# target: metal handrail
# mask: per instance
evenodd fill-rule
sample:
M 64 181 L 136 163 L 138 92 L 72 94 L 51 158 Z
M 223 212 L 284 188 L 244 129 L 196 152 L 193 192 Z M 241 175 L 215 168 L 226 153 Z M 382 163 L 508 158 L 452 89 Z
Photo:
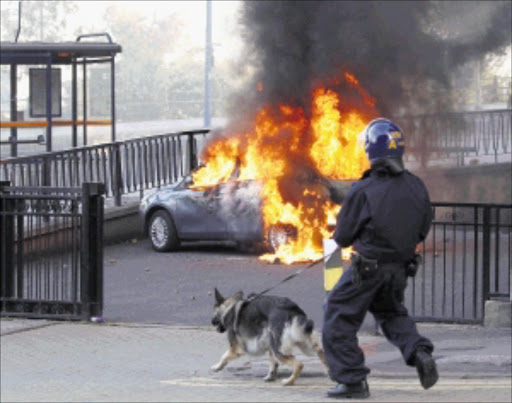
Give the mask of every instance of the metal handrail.
M 103 32 L 101 33 L 97 33 L 85 34 L 79 35 L 76 39 L 76 40 L 78 43 L 81 39 L 91 37 L 106 36 L 109 42 L 109 43 L 113 43 L 111 36 L 107 32 Z
M 95 181 L 105 183 L 107 197 L 114 197 L 115 205 L 121 206 L 121 196 L 138 191 L 142 198 L 144 190 L 156 188 L 173 183 L 197 167 L 198 155 L 197 139 L 206 139 L 209 129 L 201 129 L 167 134 L 163 134 L 147 137 L 51 152 L 29 156 L 9 158 L 0 161 L 0 180 L 8 180 L 15 186 L 35 186 L 76 187 L 85 182 Z
M 456 158 L 458 165 L 465 165 L 466 158 L 471 157 L 494 156 L 494 163 L 498 162 L 498 156 L 512 154 L 512 109 L 499 109 L 499 110 L 455 112 L 394 117 L 394 119 L 404 131 L 407 142 L 407 150 L 406 159 L 414 159 L 420 161 L 425 166 L 430 160 L 439 159 Z

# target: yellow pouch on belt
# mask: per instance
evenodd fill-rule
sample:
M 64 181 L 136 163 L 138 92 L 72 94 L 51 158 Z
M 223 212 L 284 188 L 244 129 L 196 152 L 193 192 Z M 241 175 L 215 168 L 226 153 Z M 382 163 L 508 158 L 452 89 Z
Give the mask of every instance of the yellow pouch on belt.
M 335 241 L 331 239 L 323 239 L 324 257 L 324 285 L 325 291 L 330 291 L 338 281 L 343 273 L 343 266 L 342 261 L 341 248 L 337 245 Z

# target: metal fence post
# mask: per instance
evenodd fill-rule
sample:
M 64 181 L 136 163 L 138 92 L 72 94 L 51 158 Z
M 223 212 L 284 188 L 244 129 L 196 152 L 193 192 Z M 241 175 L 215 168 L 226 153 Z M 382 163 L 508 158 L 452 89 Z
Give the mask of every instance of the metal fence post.
M 103 305 L 103 223 L 104 213 L 103 196 L 105 193 L 105 187 L 103 183 L 83 183 L 82 188 L 82 252 L 80 277 L 81 285 L 81 298 L 84 308 L 82 314 L 83 318 L 94 316 L 98 317 L 102 315 Z
M 12 218 L 16 223 L 16 244 L 12 244 L 12 250 L 16 250 L 16 296 L 21 298 L 23 294 L 24 274 L 24 251 L 25 245 L 24 236 L 24 215 L 20 214 L 24 209 L 25 200 L 13 200 L 13 212 L 16 212 Z M 14 266 L 9 270 L 13 271 Z M 15 238 L 13 235 L 13 240 Z
M 13 200 L 0 198 L 0 296 L 2 299 L 14 296 L 14 220 L 14 216 L 7 215 L 11 210 L 12 212 Z M 11 185 L 9 181 L 0 181 L 0 194 L 4 192 L 3 188 Z M 4 311 L 3 300 L 1 310 Z
M 105 186 L 101 183 L 96 183 L 90 188 L 89 195 L 91 199 L 89 204 L 91 215 L 89 221 L 90 229 L 89 234 L 91 237 L 89 244 L 90 248 L 90 256 L 92 268 L 89 278 L 90 284 L 89 288 L 91 305 L 91 316 L 101 317 L 103 309 L 103 233 L 104 211 L 104 201 L 103 196 L 105 193 Z
M 40 186 L 51 186 L 51 178 L 50 163 L 49 158 L 47 158 L 43 156 L 42 158 L 41 175 L 41 181 Z
M 80 264 L 79 276 L 80 280 L 80 296 L 79 301 L 81 302 L 82 308 L 81 317 L 85 319 L 90 316 L 89 282 L 90 256 L 89 257 L 90 249 L 90 235 L 89 233 L 90 227 L 89 223 L 90 211 L 89 183 L 82 183 L 82 216 L 81 241 Z
M 113 144 L 114 171 L 112 179 L 113 181 L 113 190 L 115 205 L 117 206 L 121 206 L 122 182 L 122 176 L 121 157 L 120 148 L 121 142 L 117 142 Z
M 194 136 L 191 132 L 189 135 L 188 133 L 188 139 L 189 159 L 189 170 L 190 172 L 194 171 L 195 168 L 197 168 L 197 160 L 196 149 L 194 141 Z
M 490 239 L 491 232 L 490 217 L 490 206 L 483 206 L 483 233 L 482 256 L 482 262 L 483 266 L 482 271 L 483 279 L 482 283 L 483 285 L 483 289 L 482 308 L 485 304 L 485 301 L 489 300 L 490 288 L 490 277 L 491 273 L 490 268 L 490 254 L 491 250 Z

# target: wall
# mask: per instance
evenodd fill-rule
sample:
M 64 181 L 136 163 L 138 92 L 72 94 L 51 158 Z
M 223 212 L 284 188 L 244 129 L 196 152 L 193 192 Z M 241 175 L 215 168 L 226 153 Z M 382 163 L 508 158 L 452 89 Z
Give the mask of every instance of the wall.
M 441 202 L 467 202 L 478 203 L 507 204 L 512 203 L 512 163 L 500 163 L 489 165 L 481 165 L 447 168 L 430 168 L 424 171 L 420 170 L 414 171 L 425 183 L 429 191 L 430 195 L 432 201 Z

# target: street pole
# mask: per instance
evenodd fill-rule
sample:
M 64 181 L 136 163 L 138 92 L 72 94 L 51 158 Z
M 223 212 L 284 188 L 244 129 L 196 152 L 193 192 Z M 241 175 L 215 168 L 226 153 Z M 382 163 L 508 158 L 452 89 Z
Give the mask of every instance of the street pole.
M 40 40 L 42 43 L 43 39 L 43 3 L 44 2 L 40 1 L 40 21 Z
M 212 41 L 212 5 L 211 0 L 207 0 L 206 4 L 207 8 L 206 23 L 206 35 L 205 58 L 205 81 L 204 104 L 204 127 L 210 127 L 211 123 L 212 104 L 211 97 L 211 76 L 213 52 Z
M 480 60 L 477 60 L 476 63 L 476 70 L 475 68 L 476 74 L 476 109 L 481 111 L 482 107 L 482 95 L 481 74 L 481 67 Z

